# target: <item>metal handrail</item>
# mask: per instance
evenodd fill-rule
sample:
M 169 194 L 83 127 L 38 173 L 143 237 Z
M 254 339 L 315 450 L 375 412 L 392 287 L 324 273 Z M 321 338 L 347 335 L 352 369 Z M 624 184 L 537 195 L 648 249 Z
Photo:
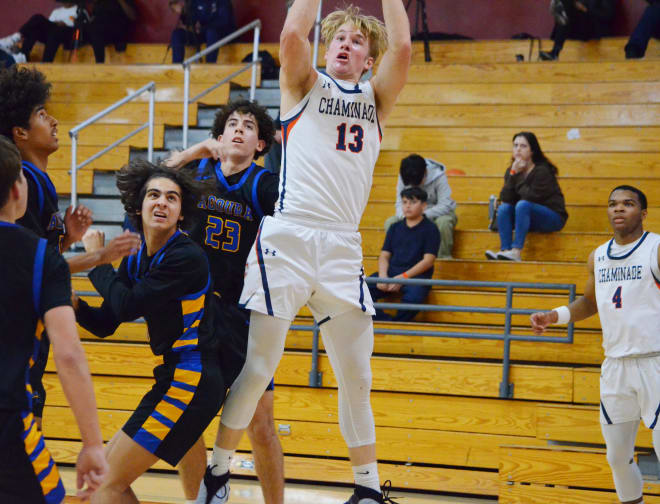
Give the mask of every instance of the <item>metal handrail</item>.
M 502 308 L 413 304 L 403 303 L 374 303 L 374 308 L 425 311 L 461 312 L 505 314 L 504 331 L 497 333 L 487 333 L 409 329 L 374 328 L 374 334 L 383 334 L 399 336 L 415 336 L 490 340 L 503 341 L 502 380 L 499 385 L 499 398 L 512 398 L 514 384 L 510 382 L 510 346 L 512 341 L 559 343 L 574 343 L 574 325 L 571 321 L 567 326 L 566 337 L 517 335 L 511 334 L 512 327 L 511 315 L 530 314 L 540 310 L 536 309 L 522 309 L 512 308 L 514 289 L 522 289 L 568 291 L 569 302 L 574 301 L 576 296 L 576 284 L 557 284 L 506 282 L 460 281 L 424 279 L 402 279 L 369 277 L 365 279 L 367 283 L 395 283 L 407 285 L 425 285 L 451 287 L 506 288 L 506 306 Z M 290 326 L 291 330 L 312 331 L 312 359 L 308 379 L 309 387 L 322 387 L 323 374 L 319 369 L 319 327 L 315 321 L 312 325 L 296 324 Z M 99 295 L 94 292 L 81 292 L 80 295 Z
M 249 98 L 252 102 L 255 96 L 256 82 L 256 66 L 259 62 L 258 53 L 261 25 L 261 21 L 257 19 L 239 29 L 211 45 L 205 49 L 187 59 L 182 63 L 184 71 L 184 98 L 183 121 L 183 149 L 187 149 L 188 143 L 189 117 L 189 104 L 195 102 L 218 87 L 229 81 L 238 75 L 252 67 L 252 71 Z M 194 97 L 190 99 L 190 87 L 191 65 L 196 62 L 209 53 L 223 46 L 254 28 L 253 48 L 252 61 L 239 70 L 233 73 L 200 93 Z
M 318 68 L 318 55 L 319 51 L 320 29 L 321 25 L 322 9 L 323 2 L 324 1 L 320 0 L 315 23 L 314 32 L 313 59 L 313 66 L 315 69 Z
M 148 161 L 153 162 L 154 126 L 154 118 L 155 96 L 156 84 L 152 81 L 126 97 L 118 101 L 70 130 L 69 135 L 72 141 L 71 150 L 71 203 L 75 209 L 77 202 L 77 172 L 112 149 L 143 130 L 149 127 L 148 144 Z M 146 92 L 150 92 L 149 105 L 148 121 L 129 133 L 88 158 L 80 164 L 77 163 L 77 158 L 78 136 L 81 131 L 117 109 Z
M 514 289 L 556 290 L 568 291 L 569 302 L 574 301 L 576 294 L 576 284 L 555 284 L 511 282 L 457 281 L 447 280 L 388 278 L 369 277 L 365 279 L 367 283 L 393 283 L 405 285 L 420 285 L 454 287 L 489 288 L 506 288 L 506 304 L 504 308 L 464 306 L 453 306 L 400 303 L 374 303 L 375 308 L 388 309 L 398 309 L 420 311 L 436 311 L 505 314 L 504 330 L 500 333 L 486 333 L 446 331 L 389 329 L 374 329 L 374 334 L 406 335 L 491 340 L 503 341 L 502 380 L 499 385 L 499 398 L 513 398 L 513 383 L 509 382 L 510 370 L 510 346 L 512 341 L 546 342 L 557 343 L 573 343 L 574 327 L 572 322 L 568 324 L 566 337 L 558 337 L 515 335 L 511 334 L 512 325 L 511 320 L 512 315 L 533 313 L 539 310 L 512 308 Z M 319 328 L 315 321 L 313 325 L 292 325 L 290 329 L 313 331 L 313 341 L 311 370 L 309 374 L 309 385 L 313 387 L 322 387 L 322 374 L 318 370 L 318 346 Z

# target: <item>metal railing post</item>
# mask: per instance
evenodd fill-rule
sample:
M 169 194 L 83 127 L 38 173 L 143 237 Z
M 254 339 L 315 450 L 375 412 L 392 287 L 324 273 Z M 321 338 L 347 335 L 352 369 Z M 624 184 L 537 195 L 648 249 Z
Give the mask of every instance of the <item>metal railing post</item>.
M 503 344 L 502 373 L 502 381 L 499 387 L 499 398 L 513 398 L 513 384 L 509 383 L 510 365 L 511 326 L 512 326 L 511 320 L 512 312 L 511 314 L 513 293 L 513 288 L 510 284 L 506 289 L 506 304 L 505 323 Z
M 310 387 L 318 388 L 322 386 L 322 373 L 318 371 L 319 349 L 319 327 L 315 322 L 312 331 L 313 340 L 312 343 L 312 358 L 311 369 L 309 373 L 309 378 L 308 382 Z
M 256 63 L 259 58 L 259 50 L 260 30 L 260 26 L 255 27 L 253 42 L 253 48 L 252 61 L 253 63 L 251 71 L 251 81 L 249 97 L 249 101 L 254 101 L 256 92 L 257 71 L 257 67 Z
M 185 151 L 188 145 L 188 124 L 190 93 L 190 64 L 184 64 L 184 104 L 183 117 L 182 146 Z
M 320 40 L 320 27 L 321 23 L 322 9 L 323 1 L 321 0 L 319 3 L 316 20 L 314 32 L 313 62 L 313 67 L 316 69 L 318 65 L 319 42 Z
M 72 140 L 71 151 L 71 204 L 76 205 L 78 200 L 77 191 L 77 172 L 117 146 L 145 129 L 149 128 L 149 137 L 148 141 L 149 159 L 153 159 L 155 94 L 156 84 L 152 81 L 124 98 L 118 101 L 81 123 L 72 128 L 68 133 Z M 146 92 L 150 92 L 149 105 L 149 120 L 118 140 L 111 143 L 85 160 L 78 164 L 77 159 L 77 153 L 79 133 L 89 126 L 95 123 L 112 112 Z
M 77 203 L 77 143 L 78 137 L 77 133 L 71 134 L 70 132 L 71 142 L 71 204 L 75 210 Z
M 148 141 L 148 161 L 153 163 L 154 137 L 154 130 L 155 102 L 155 92 L 156 88 L 155 83 L 151 87 L 149 97 L 149 118 Z

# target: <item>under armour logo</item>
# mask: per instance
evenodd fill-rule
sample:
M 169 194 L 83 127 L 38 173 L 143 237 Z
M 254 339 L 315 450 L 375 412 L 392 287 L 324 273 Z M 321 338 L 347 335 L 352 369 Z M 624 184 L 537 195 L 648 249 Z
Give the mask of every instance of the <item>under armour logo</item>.
M 270 255 L 274 257 L 276 256 L 276 250 L 272 250 L 267 248 L 264 251 L 264 255 Z

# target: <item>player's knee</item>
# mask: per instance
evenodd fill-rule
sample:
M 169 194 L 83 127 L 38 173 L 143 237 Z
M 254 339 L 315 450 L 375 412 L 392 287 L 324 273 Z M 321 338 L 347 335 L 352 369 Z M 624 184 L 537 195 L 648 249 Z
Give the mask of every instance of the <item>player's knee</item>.
M 628 466 L 634 464 L 634 459 L 632 455 L 629 450 L 625 447 L 621 445 L 617 445 L 613 446 L 608 446 L 606 456 L 608 463 L 613 470 L 623 468 L 624 470 Z
M 347 382 L 339 385 L 339 392 L 344 395 L 352 402 L 368 397 L 371 389 L 372 379 L 372 372 L 367 364 L 366 369 L 357 370 L 348 377 Z
M 271 416 L 266 414 L 259 414 L 260 410 L 258 409 L 247 429 L 248 436 L 252 444 L 261 445 L 268 445 L 276 434 L 273 420 Z

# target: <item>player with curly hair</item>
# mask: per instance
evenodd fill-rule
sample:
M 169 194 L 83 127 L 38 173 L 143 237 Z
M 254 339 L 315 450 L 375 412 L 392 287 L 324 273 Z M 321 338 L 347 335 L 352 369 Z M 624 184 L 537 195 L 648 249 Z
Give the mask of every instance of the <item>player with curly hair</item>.
M 47 172 L 48 159 L 59 147 L 57 135 L 58 121 L 46 112 L 52 86 L 41 72 L 34 68 L 12 68 L 0 71 L 0 133 L 13 142 L 21 154 L 23 172 L 27 181 L 28 193 L 28 206 L 25 215 L 17 223 L 33 231 L 39 236 L 47 239 L 49 244 L 62 252 L 80 240 L 91 224 L 92 215 L 90 210 L 80 204 L 75 210 L 70 206 L 62 217 L 59 207 L 56 189 Z M 128 254 L 139 246 L 139 234 L 127 233 L 112 240 L 107 246 L 93 254 L 82 254 L 71 257 L 67 261 L 72 273 L 83 271 L 105 261 L 113 261 Z M 42 377 L 48 357 L 48 337 L 43 337 L 38 359 L 31 371 L 31 380 L 34 394 L 33 403 L 34 413 L 40 428 L 45 400 L 45 390 L 42 384 Z
M 218 353 L 219 336 L 214 321 L 216 312 L 209 264 L 203 251 L 180 229 L 195 221 L 197 205 L 208 184 L 197 180 L 188 172 L 155 165 L 139 160 L 130 163 L 119 172 L 117 181 L 125 211 L 144 236 L 144 243 L 137 254 L 123 259 L 117 271 L 108 263 L 96 267 L 88 274 L 91 282 L 104 299 L 102 305 L 96 309 L 79 299 L 73 300 L 79 324 L 101 338 L 114 333 L 120 323 L 144 317 L 147 325 L 151 351 L 164 359 L 154 370 L 155 383 L 123 427 L 105 447 L 110 470 L 107 479 L 94 496 L 95 504 L 107 504 L 139 502 L 129 486 L 160 458 L 175 466 L 199 438 L 217 413 L 224 400 L 226 389 Z M 92 231 L 84 237 L 85 249 L 92 253 L 103 247 L 102 233 Z

